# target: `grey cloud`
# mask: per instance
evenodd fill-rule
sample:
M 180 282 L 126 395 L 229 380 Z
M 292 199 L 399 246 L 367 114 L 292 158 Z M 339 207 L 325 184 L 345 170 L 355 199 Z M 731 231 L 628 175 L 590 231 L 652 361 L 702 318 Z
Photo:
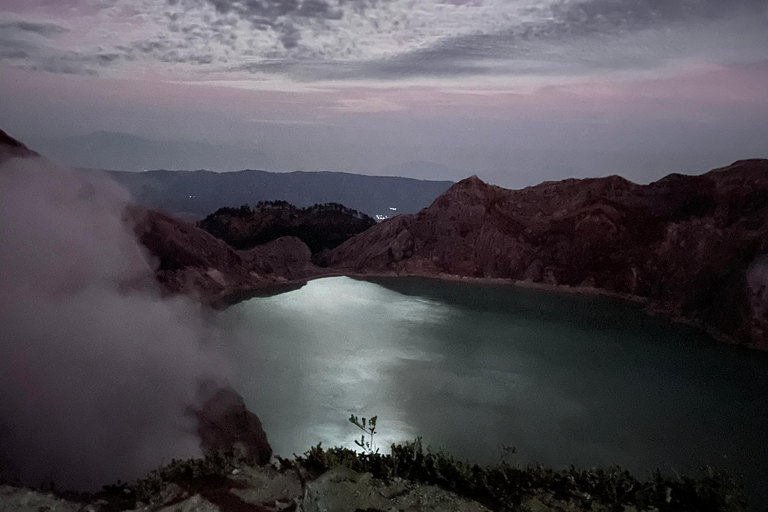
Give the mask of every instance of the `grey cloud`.
M 479 33 L 445 38 L 430 46 L 377 61 L 302 66 L 298 61 L 286 65 L 250 66 L 251 71 L 267 72 L 271 69 L 296 73 L 299 79 L 333 79 L 356 78 L 397 79 L 425 76 L 440 77 L 504 74 L 525 75 L 570 75 L 601 71 L 640 70 L 654 69 L 671 58 L 679 57 L 663 44 L 663 37 L 655 36 L 647 40 L 624 42 L 645 30 L 668 28 L 678 34 L 690 28 L 717 22 L 722 28 L 729 19 L 746 19 L 757 38 L 768 47 L 768 0 L 744 0 L 736 2 L 724 2 L 717 0 L 590 0 L 584 2 L 563 1 L 535 11 L 540 14 L 540 21 L 523 23 L 494 33 Z M 715 46 L 719 37 L 728 32 L 727 26 L 709 37 Z M 673 52 L 696 51 L 676 47 Z
M 73 51 L 60 49 L 51 42 L 35 37 L 37 35 L 49 38 L 68 32 L 68 28 L 52 23 L 42 23 L 21 20 L 10 22 L 0 22 L 0 60 L 16 67 L 34 71 L 44 71 L 53 73 L 79 75 L 97 75 L 100 68 L 111 65 L 120 59 L 121 55 L 114 51 L 106 51 L 102 48 L 97 48 L 90 52 Z
M 0 60 L 13 60 L 24 59 L 30 56 L 26 51 L 18 49 L 0 48 Z
M 24 21 L 18 21 L 14 22 L 4 22 L 0 23 L 0 30 L 8 30 L 32 33 L 46 37 L 50 37 L 69 32 L 69 29 L 60 25 L 49 23 L 40 23 Z
M 218 12 L 224 14 L 233 13 L 249 21 L 256 27 L 273 27 L 280 17 L 299 17 L 329 19 L 340 19 L 343 14 L 339 9 L 332 6 L 325 0 L 206 0 L 215 7 Z
M 127 59 L 134 59 L 139 55 L 149 56 L 161 62 L 170 63 L 180 63 L 200 65 L 209 65 L 215 61 L 214 54 L 207 45 L 200 46 L 199 42 L 204 31 L 201 27 L 195 27 L 182 34 L 182 39 L 172 39 L 166 36 L 152 40 L 137 42 L 130 46 L 121 45 L 115 49 L 121 51 L 123 57 Z M 206 32 L 205 41 L 213 41 L 232 47 L 234 41 L 228 33 L 213 30 Z
M 51 47 L 40 46 L 26 41 L 4 37 L 0 34 L 0 60 L 13 66 L 32 71 L 43 71 L 60 74 L 83 75 L 93 76 L 98 75 L 98 69 L 112 64 L 122 56 L 116 53 L 98 51 L 92 54 L 61 50 Z
M 214 7 L 218 13 L 226 15 L 234 15 L 241 19 L 248 21 L 254 28 L 263 30 L 272 29 L 278 34 L 279 38 L 285 49 L 291 49 L 297 46 L 301 37 L 301 32 L 296 25 L 305 22 L 339 20 L 343 17 L 343 11 L 337 6 L 332 5 L 325 0 L 205 0 Z
M 643 70 L 658 67 L 684 49 L 679 42 L 665 45 L 661 40 L 669 35 L 660 34 L 654 39 L 639 41 L 629 40 L 648 30 L 667 29 L 673 33 L 673 37 L 693 27 L 726 22 L 735 19 L 748 19 L 755 34 L 768 33 L 768 0 L 737 0 L 729 3 L 719 0 L 560 0 L 528 11 L 539 20 L 516 24 L 495 32 L 445 37 L 429 46 L 377 60 L 365 61 L 337 61 L 299 51 L 290 56 L 260 55 L 271 60 L 247 64 L 238 68 L 258 72 L 285 73 L 298 80 L 362 78 L 395 79 L 422 76 L 442 77 L 492 74 L 541 75 L 573 74 L 607 70 Z M 265 4 L 250 0 L 208 0 L 222 12 L 235 12 L 247 19 L 263 20 L 266 12 L 297 13 L 305 8 L 322 18 L 327 1 L 319 0 L 317 7 L 307 7 L 309 0 L 279 0 Z M 311 29 L 298 33 L 293 23 L 274 27 L 280 34 L 285 49 L 297 48 L 301 35 L 311 37 Z M 338 6 L 364 10 L 375 6 L 374 2 L 341 1 Z M 716 29 L 710 40 L 729 36 L 726 29 Z
M 281 34 L 280 39 L 281 42 L 286 49 L 291 49 L 297 47 L 301 37 L 301 33 L 294 25 L 289 25 L 284 27 Z
M 584 35 L 596 33 L 620 33 L 673 23 L 691 23 L 729 18 L 738 15 L 755 15 L 764 17 L 768 16 L 768 2 L 764 0 L 738 0 L 732 1 L 710 0 L 589 0 L 585 2 L 560 2 L 549 7 L 551 14 L 548 32 L 563 35 Z

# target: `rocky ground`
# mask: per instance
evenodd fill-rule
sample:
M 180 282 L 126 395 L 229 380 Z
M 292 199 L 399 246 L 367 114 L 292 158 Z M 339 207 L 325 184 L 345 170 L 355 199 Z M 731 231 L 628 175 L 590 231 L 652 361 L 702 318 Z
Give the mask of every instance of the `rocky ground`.
M 388 483 L 341 467 L 327 472 L 318 478 L 303 484 L 296 472 L 281 472 L 272 467 L 250 467 L 234 468 L 226 478 L 209 487 L 187 488 L 171 483 L 154 495 L 123 510 L 177 512 L 204 511 L 208 512 L 229 511 L 275 512 L 282 511 L 323 512 L 329 511 L 348 512 L 408 511 L 482 512 L 488 509 L 477 503 L 462 498 L 434 486 L 418 485 L 402 481 Z M 121 509 L 114 500 L 102 499 L 87 503 L 63 499 L 52 494 L 8 486 L 0 486 L 0 512 L 84 512 Z M 550 510 L 537 504 L 523 510 Z
M 576 497 L 558 496 L 555 492 L 535 491 L 523 497 L 518 505 L 488 507 L 440 487 L 397 478 L 385 480 L 341 466 L 329 470 L 317 476 L 311 476 L 297 467 L 281 468 L 278 463 L 262 467 L 254 465 L 233 463 L 217 469 L 221 473 L 194 478 L 176 478 L 153 485 L 148 490 L 138 486 L 120 486 L 89 496 L 70 496 L 0 484 L 0 512 L 91 512 L 134 511 L 189 512 L 196 511 L 217 512 L 221 511 L 270 512 L 288 511 L 307 512 L 479 512 L 491 510 L 503 510 L 523 512 L 564 512 L 715 511 L 745 511 L 740 503 L 713 502 L 710 506 L 678 506 L 670 500 L 662 502 L 661 508 L 655 506 L 639 507 L 633 504 L 618 504 L 583 495 Z

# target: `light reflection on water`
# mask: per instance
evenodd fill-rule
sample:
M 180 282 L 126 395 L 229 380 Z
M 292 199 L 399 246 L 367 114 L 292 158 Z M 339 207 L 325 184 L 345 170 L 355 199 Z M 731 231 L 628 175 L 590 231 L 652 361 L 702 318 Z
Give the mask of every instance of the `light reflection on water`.
M 768 357 L 712 342 L 697 332 L 645 316 L 637 307 L 608 299 L 418 279 L 388 279 L 369 282 L 340 277 L 313 281 L 297 291 L 242 302 L 221 313 L 221 319 L 236 335 L 231 351 L 240 376 L 235 385 L 263 422 L 275 451 L 284 456 L 302 452 L 314 444 L 353 446 L 357 433 L 347 420 L 350 414 L 379 415 L 379 445 L 385 452 L 390 442 L 424 437 L 426 442 L 480 462 L 497 461 L 500 444 L 518 446 L 518 463 L 543 463 L 560 467 L 572 463 L 586 466 L 620 464 L 642 475 L 657 467 L 691 473 L 703 462 L 745 473 L 752 498 L 768 505 L 768 492 L 761 479 L 768 471 L 768 447 L 763 430 L 768 423 Z
M 297 453 L 320 441 L 327 445 L 343 445 L 354 449 L 352 425 L 345 421 L 352 412 L 364 417 L 377 414 L 383 419 L 379 444 L 384 447 L 393 442 L 415 438 L 419 434 L 405 420 L 402 405 L 389 398 L 397 394 L 397 383 L 392 378 L 398 367 L 410 362 L 440 361 L 441 356 L 419 341 L 418 333 L 431 323 L 436 323 L 450 313 L 450 306 L 417 297 L 408 297 L 372 284 L 345 278 L 315 280 L 299 290 L 279 295 L 247 301 L 231 308 L 225 314 L 236 325 L 240 342 L 232 349 L 240 369 L 238 387 L 255 411 L 270 411 L 260 414 L 276 452 L 283 454 Z

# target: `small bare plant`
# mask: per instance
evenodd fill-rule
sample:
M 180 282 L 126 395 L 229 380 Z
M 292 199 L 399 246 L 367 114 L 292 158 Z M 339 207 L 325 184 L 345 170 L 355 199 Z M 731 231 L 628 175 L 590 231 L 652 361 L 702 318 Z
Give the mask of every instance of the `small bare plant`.
M 368 421 L 364 416 L 361 420 L 357 415 L 352 414 L 348 421 L 363 431 L 363 433 L 360 440 L 355 440 L 355 444 L 362 449 L 365 453 L 372 454 L 379 452 L 378 448 L 375 447 L 374 438 L 376 431 L 377 416 L 373 416 Z

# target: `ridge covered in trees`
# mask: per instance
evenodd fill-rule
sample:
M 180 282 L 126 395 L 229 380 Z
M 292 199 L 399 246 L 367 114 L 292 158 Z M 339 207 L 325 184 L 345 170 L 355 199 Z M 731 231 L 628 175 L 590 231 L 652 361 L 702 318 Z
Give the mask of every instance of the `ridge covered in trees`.
M 337 203 L 316 204 L 305 208 L 299 208 L 285 201 L 260 201 L 253 206 L 245 204 L 238 207 L 223 207 L 198 222 L 198 226 L 238 250 L 246 250 L 285 236 L 294 236 L 303 241 L 310 249 L 313 255 L 336 247 L 348 239 L 376 224 L 375 220 L 367 215 Z

